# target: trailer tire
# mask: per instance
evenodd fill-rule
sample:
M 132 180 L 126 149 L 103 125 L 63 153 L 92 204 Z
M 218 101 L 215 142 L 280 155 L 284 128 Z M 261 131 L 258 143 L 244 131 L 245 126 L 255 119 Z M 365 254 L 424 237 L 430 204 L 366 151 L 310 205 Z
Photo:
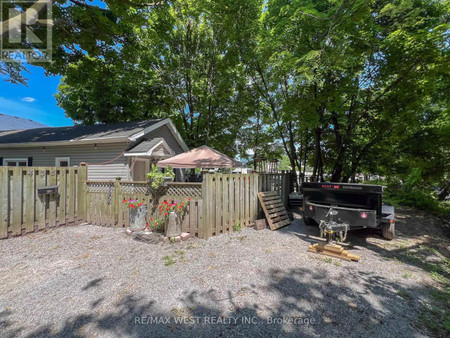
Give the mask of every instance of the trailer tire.
M 390 240 L 394 239 L 395 235 L 395 223 L 381 223 L 381 227 L 382 237 L 386 239 Z
M 303 220 L 305 224 L 305 225 L 310 226 L 316 226 L 318 225 L 316 221 L 315 223 L 315 220 L 309 217 L 304 216 L 303 219 Z

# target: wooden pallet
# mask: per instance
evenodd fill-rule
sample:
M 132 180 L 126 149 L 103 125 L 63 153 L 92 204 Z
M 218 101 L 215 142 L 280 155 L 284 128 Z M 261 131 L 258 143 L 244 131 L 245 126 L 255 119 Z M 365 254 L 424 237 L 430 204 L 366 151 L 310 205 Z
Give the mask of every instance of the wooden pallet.
M 336 258 L 342 259 L 348 261 L 359 261 L 360 257 L 358 255 L 354 255 L 345 250 L 342 246 L 334 244 L 321 244 L 315 243 L 317 244 L 310 245 L 307 251 L 316 253 Z
M 276 191 L 272 191 L 270 192 L 258 192 L 258 198 L 260 203 L 262 207 L 271 230 L 275 230 L 292 223 L 287 213 L 283 203 L 280 197 Z

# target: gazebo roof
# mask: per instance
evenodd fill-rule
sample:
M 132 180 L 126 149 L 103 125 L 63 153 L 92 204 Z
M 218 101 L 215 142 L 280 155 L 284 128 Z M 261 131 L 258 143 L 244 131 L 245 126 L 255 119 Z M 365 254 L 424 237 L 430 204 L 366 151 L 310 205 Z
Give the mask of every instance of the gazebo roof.
M 205 145 L 198 148 L 193 149 L 189 151 L 164 160 L 158 162 L 157 165 L 159 167 L 166 167 L 170 165 L 174 168 L 225 168 L 240 167 L 242 166 L 241 162 L 233 159 L 220 152 L 213 149 Z

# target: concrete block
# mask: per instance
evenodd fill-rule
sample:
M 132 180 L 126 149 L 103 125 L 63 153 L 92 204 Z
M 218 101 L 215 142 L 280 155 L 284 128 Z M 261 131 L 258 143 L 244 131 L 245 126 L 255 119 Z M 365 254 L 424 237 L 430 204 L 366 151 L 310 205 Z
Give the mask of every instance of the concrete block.
M 190 233 L 182 233 L 180 237 L 181 237 L 181 240 L 186 240 L 190 238 Z

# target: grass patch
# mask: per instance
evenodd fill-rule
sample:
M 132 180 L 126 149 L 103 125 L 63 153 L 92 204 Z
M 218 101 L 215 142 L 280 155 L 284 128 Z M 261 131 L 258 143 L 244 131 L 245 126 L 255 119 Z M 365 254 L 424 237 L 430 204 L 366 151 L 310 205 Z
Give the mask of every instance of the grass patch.
M 238 222 L 237 222 L 233 224 L 233 231 L 241 232 L 242 228 L 241 224 Z
M 165 266 L 169 266 L 174 264 L 177 262 L 170 256 L 164 256 L 163 258 L 164 264 Z
M 450 283 L 447 287 L 442 290 L 438 289 L 432 289 L 430 292 L 431 300 L 431 304 L 422 307 L 419 314 L 419 319 L 421 323 L 437 336 L 445 337 L 450 335 Z
M 162 258 L 165 266 L 169 266 L 174 264 L 178 262 L 179 261 L 184 261 L 184 252 L 180 250 L 176 250 L 173 254 L 169 256 L 170 255 L 165 256 Z
M 399 296 L 406 300 L 412 300 L 413 298 L 411 294 L 403 290 L 398 290 L 397 293 Z
M 406 272 L 402 274 L 402 277 L 406 279 L 411 277 L 413 275 L 409 272 Z
M 442 257 L 436 249 L 426 246 L 421 246 L 416 250 L 407 252 L 398 257 L 399 260 L 403 260 L 410 264 L 421 268 L 426 271 L 430 273 L 432 278 L 439 282 L 443 284 L 447 284 L 449 280 L 450 272 L 450 260 L 444 257 Z M 430 254 L 437 256 L 440 260 L 433 262 L 427 262 L 426 257 L 430 256 Z
M 197 249 L 198 247 L 198 246 L 191 243 L 188 243 L 187 248 L 188 250 Z
M 431 277 L 436 281 L 442 284 L 449 284 L 450 286 L 450 281 L 449 279 L 445 277 L 441 274 L 438 272 L 435 271 L 431 272 Z
M 331 264 L 333 262 L 332 258 L 321 256 L 323 255 L 311 255 L 310 258 L 313 259 L 327 263 Z M 337 262 L 334 263 L 336 266 L 340 266 L 340 262 L 335 261 Z

